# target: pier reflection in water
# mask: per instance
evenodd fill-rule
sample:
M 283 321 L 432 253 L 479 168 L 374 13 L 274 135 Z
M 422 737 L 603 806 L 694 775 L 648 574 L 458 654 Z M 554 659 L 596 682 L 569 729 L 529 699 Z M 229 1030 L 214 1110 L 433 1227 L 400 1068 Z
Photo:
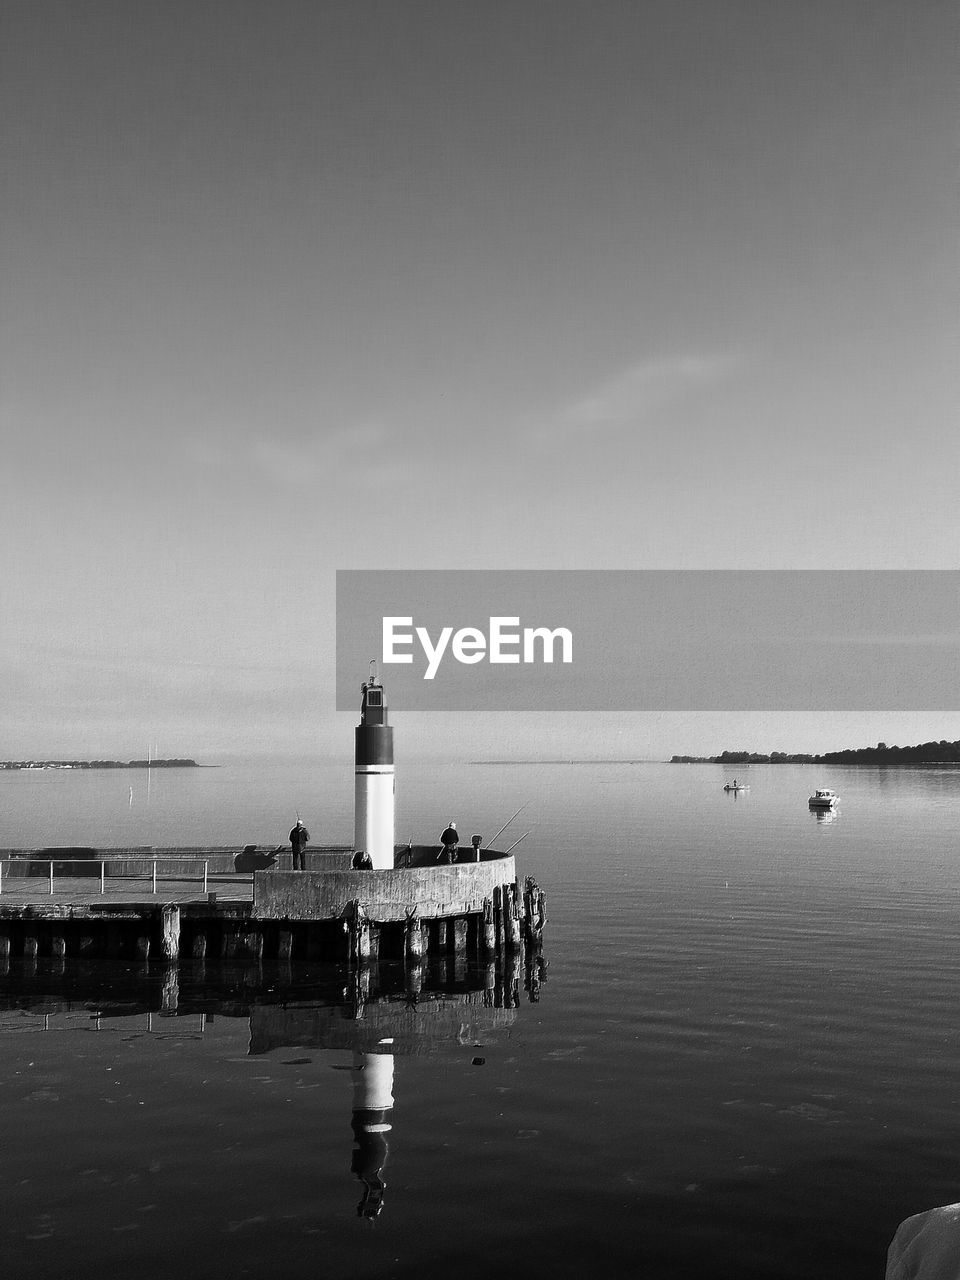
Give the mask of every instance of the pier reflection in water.
M 26 1033 L 89 1032 L 168 1038 L 173 1031 L 181 1042 L 202 1039 L 220 1018 L 247 1022 L 247 1057 L 256 1058 L 294 1049 L 322 1054 L 323 1064 L 351 1074 L 353 1151 L 349 1167 L 362 1186 L 356 1215 L 371 1221 L 383 1211 L 389 1136 L 395 1124 L 394 1080 L 402 1081 L 404 1058 L 467 1048 L 475 1066 L 484 1062 L 475 1052 L 513 1027 L 523 1002 L 538 1002 L 547 966 L 542 955 L 526 951 L 483 965 L 435 963 L 412 970 L 397 966 L 350 968 L 205 962 L 126 965 L 34 957 L 6 962 L 0 997 L 0 1036 Z M 289 1065 L 310 1065 L 315 1059 L 303 1057 Z

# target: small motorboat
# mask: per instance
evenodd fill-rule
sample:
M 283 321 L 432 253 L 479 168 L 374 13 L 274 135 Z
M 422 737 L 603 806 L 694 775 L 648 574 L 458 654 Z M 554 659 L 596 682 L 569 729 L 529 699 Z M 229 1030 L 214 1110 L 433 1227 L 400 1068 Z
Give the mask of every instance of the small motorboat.
M 733 784 L 725 784 L 723 788 L 724 792 L 738 792 L 745 791 L 750 789 L 749 784 L 742 784 L 735 781 Z
M 825 789 L 818 789 L 809 798 L 808 803 L 810 808 L 815 809 L 829 809 L 835 806 L 839 801 L 839 796 L 834 790 L 823 788 Z

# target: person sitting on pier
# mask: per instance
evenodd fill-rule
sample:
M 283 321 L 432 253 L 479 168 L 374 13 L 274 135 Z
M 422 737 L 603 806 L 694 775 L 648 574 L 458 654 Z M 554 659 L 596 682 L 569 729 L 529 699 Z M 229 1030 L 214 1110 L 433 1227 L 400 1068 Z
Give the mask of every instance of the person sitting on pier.
M 362 870 L 372 870 L 373 866 L 372 859 L 368 853 L 362 850 L 357 850 L 354 855 L 352 861 L 352 868 Z
M 309 833 L 298 816 L 295 826 L 291 829 L 289 837 L 292 850 L 293 870 L 306 870 L 304 849 L 309 840 Z
M 438 858 L 447 863 L 457 862 L 459 838 L 455 821 L 451 820 L 447 828 L 442 832 L 440 839 L 442 847 Z

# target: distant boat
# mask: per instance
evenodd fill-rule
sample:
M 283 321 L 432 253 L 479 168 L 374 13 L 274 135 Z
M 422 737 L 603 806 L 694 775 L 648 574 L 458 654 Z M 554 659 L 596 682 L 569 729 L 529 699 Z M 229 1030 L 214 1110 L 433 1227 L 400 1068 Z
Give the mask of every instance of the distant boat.
M 810 808 L 817 809 L 828 809 L 833 807 L 838 803 L 840 798 L 838 794 L 830 789 L 817 789 L 814 794 L 809 797 L 808 803 Z
M 742 784 L 735 781 L 733 784 L 726 784 L 722 787 L 725 792 L 737 792 L 749 790 L 750 788 L 749 784 Z

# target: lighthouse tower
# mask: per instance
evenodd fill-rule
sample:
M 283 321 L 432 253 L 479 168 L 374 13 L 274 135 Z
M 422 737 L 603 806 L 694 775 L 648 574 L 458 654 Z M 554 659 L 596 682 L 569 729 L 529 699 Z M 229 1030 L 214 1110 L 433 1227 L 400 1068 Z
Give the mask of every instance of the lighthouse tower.
M 393 730 L 388 724 L 382 686 L 374 674 L 363 684 L 360 721 L 355 732 L 355 850 L 367 852 L 375 869 L 392 869 L 394 865 L 394 806 L 395 782 L 393 756 Z

